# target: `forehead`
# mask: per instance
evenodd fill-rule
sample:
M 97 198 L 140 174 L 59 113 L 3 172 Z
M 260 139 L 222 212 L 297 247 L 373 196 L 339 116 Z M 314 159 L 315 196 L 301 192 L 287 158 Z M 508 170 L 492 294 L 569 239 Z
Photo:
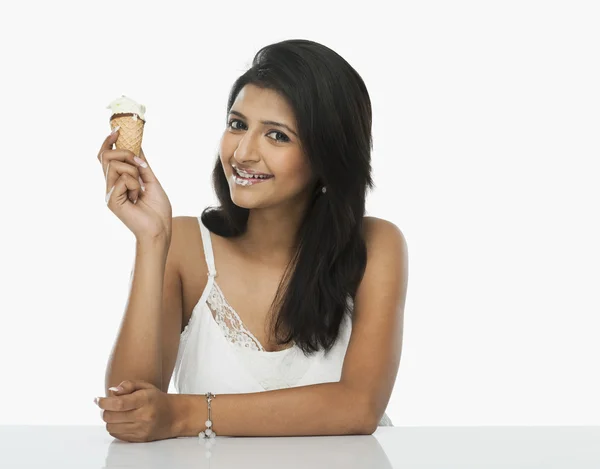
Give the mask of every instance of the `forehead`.
M 292 123 L 294 122 L 294 113 L 284 97 L 274 90 L 270 89 L 261 88 L 255 85 L 249 84 L 244 86 L 237 96 L 231 109 L 239 111 L 250 117 L 254 117 L 264 119 L 269 118 L 269 119 L 277 117 Z

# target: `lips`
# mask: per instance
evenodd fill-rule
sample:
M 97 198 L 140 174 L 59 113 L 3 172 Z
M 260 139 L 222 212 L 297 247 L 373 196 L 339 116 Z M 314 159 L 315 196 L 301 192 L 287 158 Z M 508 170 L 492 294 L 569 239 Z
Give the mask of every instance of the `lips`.
M 267 176 L 267 178 L 262 178 L 264 179 L 268 179 L 274 177 L 274 176 L 269 174 L 257 172 L 249 170 L 242 170 L 245 172 L 252 175 L 263 176 Z M 239 173 L 237 168 L 236 167 L 232 167 L 235 174 L 239 177 L 249 179 Z

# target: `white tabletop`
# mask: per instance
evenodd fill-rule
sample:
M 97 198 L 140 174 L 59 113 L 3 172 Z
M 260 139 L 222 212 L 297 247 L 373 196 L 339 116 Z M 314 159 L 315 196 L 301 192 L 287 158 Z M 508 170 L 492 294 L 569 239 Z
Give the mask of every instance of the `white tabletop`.
M 117 440 L 108 434 L 104 426 L 0 426 L 0 467 L 8 469 L 27 468 L 79 468 L 118 468 L 171 469 L 186 468 L 285 469 L 289 468 L 318 469 L 441 468 L 445 469 L 495 468 L 510 469 L 547 468 L 600 469 L 600 426 L 576 427 L 381 427 L 372 435 L 358 436 L 284 437 L 267 438 L 243 437 L 217 437 L 209 450 L 198 438 L 180 438 L 144 443 L 133 443 Z

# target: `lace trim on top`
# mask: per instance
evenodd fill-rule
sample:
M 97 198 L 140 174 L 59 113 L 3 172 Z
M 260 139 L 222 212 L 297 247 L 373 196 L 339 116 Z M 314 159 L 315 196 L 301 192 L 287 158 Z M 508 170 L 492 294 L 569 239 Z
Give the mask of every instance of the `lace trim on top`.
M 214 313 L 215 319 L 220 328 L 227 340 L 243 348 L 259 351 L 265 351 L 265 349 L 251 332 L 245 328 L 241 319 L 235 310 L 229 305 L 216 281 L 213 281 L 213 287 L 209 293 L 207 301 Z

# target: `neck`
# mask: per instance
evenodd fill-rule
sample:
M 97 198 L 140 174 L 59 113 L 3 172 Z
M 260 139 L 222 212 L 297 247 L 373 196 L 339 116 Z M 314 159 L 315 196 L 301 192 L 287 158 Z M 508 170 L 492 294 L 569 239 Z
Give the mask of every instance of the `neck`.
M 292 207 L 274 207 L 250 209 L 246 232 L 238 238 L 238 244 L 246 257 L 265 263 L 283 265 L 287 264 L 294 254 L 298 243 L 297 234 L 304 212 L 305 208 L 302 204 Z

